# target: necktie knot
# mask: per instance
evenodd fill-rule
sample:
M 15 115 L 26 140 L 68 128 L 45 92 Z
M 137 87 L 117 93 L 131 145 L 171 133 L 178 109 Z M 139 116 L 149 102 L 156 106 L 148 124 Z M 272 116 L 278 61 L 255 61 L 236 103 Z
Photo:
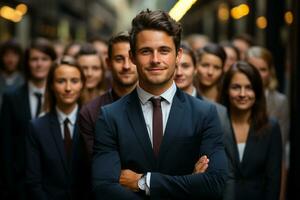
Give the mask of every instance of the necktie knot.
M 42 93 L 38 92 L 34 92 L 34 94 L 39 100 L 42 96 Z
M 158 97 L 160 98 L 156 98 L 152 97 L 153 98 L 150 98 L 151 103 L 152 101 L 153 107 L 161 107 L 161 104 L 162 98 Z
M 70 121 L 67 117 L 64 121 L 64 125 L 67 125 L 71 122 Z

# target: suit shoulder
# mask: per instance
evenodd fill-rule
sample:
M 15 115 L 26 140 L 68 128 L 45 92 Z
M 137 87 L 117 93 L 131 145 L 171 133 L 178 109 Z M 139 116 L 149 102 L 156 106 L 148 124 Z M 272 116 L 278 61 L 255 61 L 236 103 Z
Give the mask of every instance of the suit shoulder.
M 183 95 L 186 100 L 191 106 L 194 111 L 195 108 L 195 110 L 203 112 L 210 112 L 208 111 L 216 107 L 213 103 L 203 100 L 200 99 L 189 95 L 187 94 L 183 94 Z
M 279 103 L 280 105 L 280 103 L 288 101 L 287 97 L 286 95 L 275 90 L 274 91 L 270 91 L 270 95 L 271 97 L 274 101 Z
M 26 85 L 24 85 L 17 87 L 8 89 L 3 95 L 3 103 L 6 103 L 14 105 L 18 107 L 21 106 L 23 106 L 25 101 L 24 102 L 24 98 L 27 98 L 28 94 L 27 93 Z
M 123 97 L 116 101 L 109 104 L 104 105 L 102 106 L 103 110 L 105 110 L 110 113 L 120 112 L 121 109 L 126 107 L 127 104 L 130 97 L 131 96 L 127 95 Z
M 44 116 L 34 119 L 30 121 L 31 126 L 36 129 L 40 129 L 44 128 L 43 129 L 49 125 L 50 121 L 50 113 L 45 114 Z

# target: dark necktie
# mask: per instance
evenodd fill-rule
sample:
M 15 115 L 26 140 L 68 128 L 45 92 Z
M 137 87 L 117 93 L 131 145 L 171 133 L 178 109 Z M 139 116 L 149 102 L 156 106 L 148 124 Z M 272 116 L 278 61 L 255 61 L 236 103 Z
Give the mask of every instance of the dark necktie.
M 158 157 L 160 145 L 162 140 L 163 134 L 163 126 L 162 115 L 161 102 L 161 98 L 156 98 L 158 99 L 152 98 L 149 100 L 152 102 L 153 106 L 153 128 L 153 148 L 154 154 Z
M 38 102 L 37 105 L 35 117 L 36 119 L 38 117 L 41 111 L 41 107 L 42 101 L 41 103 L 42 99 L 42 93 L 38 92 L 34 92 L 35 97 L 36 97 Z
M 70 122 L 68 118 L 66 118 L 64 122 L 64 140 L 65 150 L 68 162 L 69 160 L 70 162 L 71 157 L 72 147 L 72 141 L 70 131 L 68 125 Z

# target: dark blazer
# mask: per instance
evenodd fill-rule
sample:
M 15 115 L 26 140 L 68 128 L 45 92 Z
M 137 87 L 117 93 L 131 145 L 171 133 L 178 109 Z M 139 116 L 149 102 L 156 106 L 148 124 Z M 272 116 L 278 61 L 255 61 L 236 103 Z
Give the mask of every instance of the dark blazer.
M 1 171 L 5 188 L 5 192 L 7 193 L 8 199 L 25 199 L 25 157 L 25 136 L 28 132 L 28 124 L 31 117 L 29 100 L 28 89 L 28 84 L 21 85 L 22 86 L 12 90 L 7 91 L 3 96 L 3 103 L 0 115 L 1 139 Z
M 138 173 L 142 173 L 151 172 L 150 189 L 151 198 L 158 199 L 201 199 L 200 197 L 211 199 L 220 197 L 226 180 L 227 170 L 227 163 L 222 138 L 222 133 L 219 120 L 216 111 L 215 106 L 206 103 L 188 95 L 178 89 L 174 97 L 162 143 L 160 147 L 159 157 L 157 159 L 154 155 L 136 90 L 112 104 L 102 107 L 100 116 L 96 123 L 96 134 L 94 147 L 93 168 L 93 184 L 97 199 L 144 199 L 147 197 L 142 194 L 135 193 L 123 187 L 119 183 L 120 169 L 130 169 Z M 192 174 L 196 161 L 203 155 L 207 155 L 210 160 L 208 169 L 205 173 L 199 174 Z
M 289 140 L 290 120 L 289 104 L 287 96 L 275 90 L 268 90 L 266 97 L 266 99 L 268 115 L 277 119 L 280 126 L 281 131 L 283 140 L 283 145 L 286 145 L 288 140 Z
M 0 70 L 0 107 L 1 109 L 2 101 L 2 96 L 5 91 L 11 89 L 18 87 L 24 84 L 24 79 L 23 75 L 19 72 L 15 72 L 14 75 L 15 76 L 17 77 L 14 79 L 14 83 L 11 85 L 7 85 L 5 81 L 4 75 L 3 75 Z
M 109 91 L 102 95 L 98 97 L 97 97 L 83 106 L 80 111 L 79 116 L 78 122 L 79 132 L 83 138 L 86 147 L 89 160 L 91 160 L 93 147 L 94 142 L 95 128 L 96 121 L 100 113 L 100 110 L 102 106 L 109 104 L 119 99 L 120 98 L 111 88 Z
M 30 199 L 42 200 L 47 199 L 59 200 L 78 199 L 85 200 L 86 198 L 88 185 L 85 177 L 83 171 L 86 170 L 83 164 L 83 145 L 80 141 L 79 135 L 77 131 L 77 127 L 75 126 L 72 142 L 72 146 L 73 150 L 72 155 L 72 162 L 67 162 L 60 126 L 55 112 L 51 112 L 40 118 L 31 121 L 29 127 L 30 131 L 26 138 L 26 156 L 27 160 L 26 173 L 26 182 Z
M 205 97 L 201 96 L 198 92 L 196 96 L 196 97 L 201 100 L 205 101 L 212 104 L 216 106 L 217 113 L 219 117 L 221 124 L 222 127 L 225 134 L 225 131 L 231 131 L 231 128 L 227 111 L 227 108 L 224 106 L 216 102 L 214 102 Z
M 274 200 L 279 199 L 281 177 L 282 145 L 280 129 L 276 120 L 270 118 L 269 122 L 269 126 L 263 130 L 258 134 L 254 129 L 254 124 L 251 125 L 246 143 L 246 144 L 242 161 L 240 163 L 236 141 L 233 132 L 225 136 L 225 149 L 229 162 L 230 170 L 229 178 L 228 183 L 224 197 L 224 199 L 233 200 Z

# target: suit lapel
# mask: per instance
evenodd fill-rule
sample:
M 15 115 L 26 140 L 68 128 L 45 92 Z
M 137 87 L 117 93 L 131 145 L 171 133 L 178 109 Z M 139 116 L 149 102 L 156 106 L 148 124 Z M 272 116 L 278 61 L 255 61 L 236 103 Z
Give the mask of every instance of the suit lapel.
M 59 123 L 57 117 L 55 113 L 51 113 L 50 116 L 51 125 L 50 123 L 51 131 L 51 132 L 55 142 L 61 158 L 61 160 L 63 164 L 66 171 L 69 172 L 69 169 L 66 157 L 62 135 Z
M 229 123 L 230 127 L 228 127 L 228 131 L 226 128 L 225 133 L 225 140 L 224 138 L 225 147 L 228 157 L 235 168 L 239 168 L 240 163 L 238 150 L 236 140 L 234 135 L 233 128 L 230 122 Z
M 249 163 L 248 159 L 251 154 L 250 152 L 255 152 L 256 150 L 255 151 L 256 145 L 254 143 L 256 139 L 255 133 L 254 131 L 254 127 L 252 123 L 250 126 L 250 127 L 244 151 L 242 162 L 240 163 L 241 165 L 241 167 L 243 167 L 243 163 Z
M 184 117 L 185 107 L 185 101 L 183 92 L 181 91 L 177 88 L 177 90 L 174 96 L 169 115 L 164 134 L 159 153 L 159 160 L 163 159 L 166 154 L 168 150 L 170 145 L 172 145 L 172 141 L 174 137 L 179 132 L 180 128 L 182 125 L 182 118 Z
M 155 159 L 153 151 L 152 146 L 146 126 L 146 124 L 144 118 L 139 100 L 139 98 L 135 89 L 129 96 L 128 102 L 128 106 L 126 109 L 127 115 L 132 126 L 135 134 L 138 139 L 145 154 L 148 158 L 152 165 L 154 165 L 155 161 Z

